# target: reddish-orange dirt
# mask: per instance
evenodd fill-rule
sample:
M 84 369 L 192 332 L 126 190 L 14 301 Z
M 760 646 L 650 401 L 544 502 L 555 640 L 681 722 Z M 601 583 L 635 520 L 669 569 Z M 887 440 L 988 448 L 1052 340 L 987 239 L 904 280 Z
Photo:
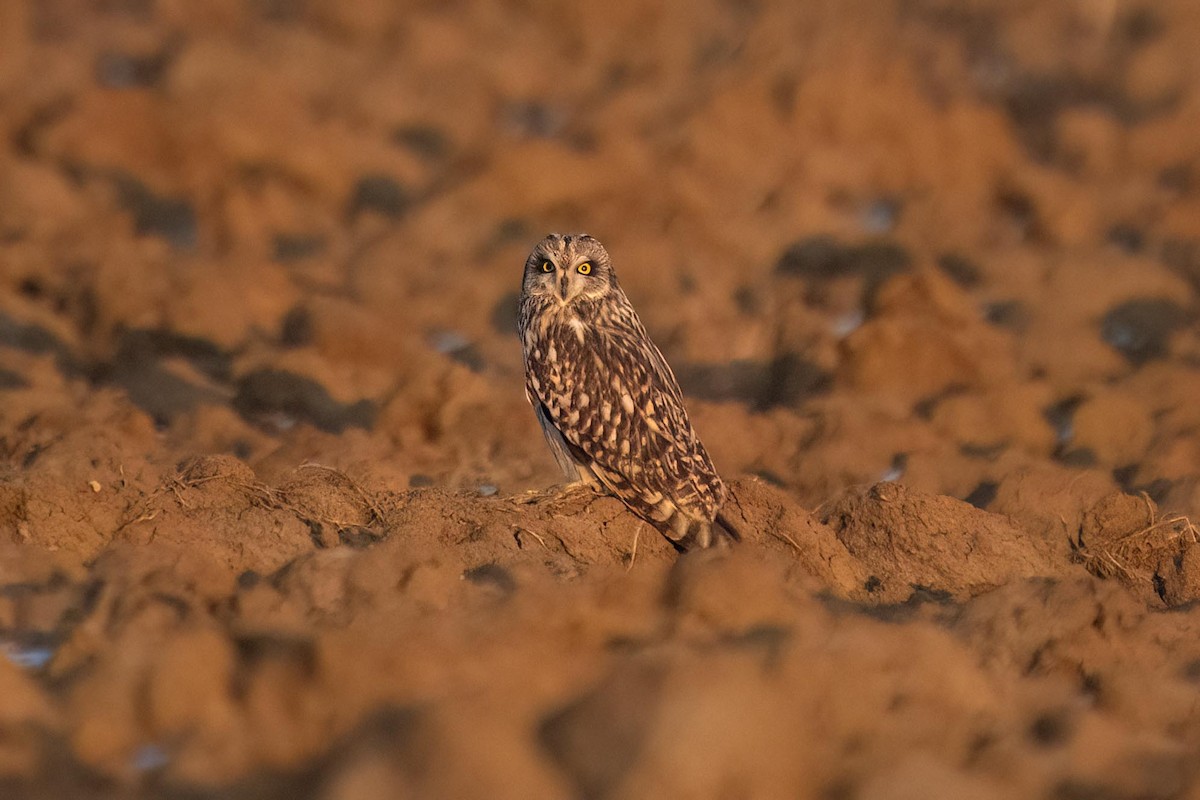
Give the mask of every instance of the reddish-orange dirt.
M 1200 800 L 1200 200 L 1200 13 L 1194 0 L 872 0 L 552 3 L 355 0 L 3 0 L 0 4 L 0 655 L 0 797 L 22 800 L 134 798 L 372 800 L 399 797 Z M 555 488 L 561 479 L 525 399 L 513 316 L 528 248 L 550 230 L 587 230 L 607 244 L 625 289 L 678 374 L 696 427 L 732 490 L 727 512 L 744 539 L 729 551 L 682 554 L 613 499 Z

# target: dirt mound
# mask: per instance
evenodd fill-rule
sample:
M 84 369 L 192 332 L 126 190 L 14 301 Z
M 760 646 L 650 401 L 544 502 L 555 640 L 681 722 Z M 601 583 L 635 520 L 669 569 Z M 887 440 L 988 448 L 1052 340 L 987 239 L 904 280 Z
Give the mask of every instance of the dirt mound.
M 1050 544 L 1021 530 L 1005 519 L 949 497 L 921 495 L 895 483 L 880 483 L 866 489 L 853 490 L 820 508 L 821 520 L 832 528 L 848 551 L 865 564 L 871 573 L 866 582 L 871 592 L 894 601 L 903 600 L 915 589 L 931 591 L 962 599 L 979 594 L 1021 578 L 1059 576 L 1070 570 L 1064 553 L 1055 551 Z

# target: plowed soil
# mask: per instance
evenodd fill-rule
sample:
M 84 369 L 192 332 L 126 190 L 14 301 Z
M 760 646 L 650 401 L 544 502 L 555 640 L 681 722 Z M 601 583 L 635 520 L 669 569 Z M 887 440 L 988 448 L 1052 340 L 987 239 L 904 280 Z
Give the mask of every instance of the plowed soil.
M 858 0 L 835 2 L 390 3 L 385 0 L 5 0 L 0 3 L 0 653 L 0 795 L 6 798 L 561 798 L 1200 799 L 1200 137 L 1200 10 L 1194 1 Z M 682 554 L 611 498 L 565 490 L 525 399 L 513 316 L 526 252 L 549 230 L 587 230 L 607 244 L 628 294 L 677 372 L 696 426 L 732 491 L 727 510 L 744 540 L 729 551 Z

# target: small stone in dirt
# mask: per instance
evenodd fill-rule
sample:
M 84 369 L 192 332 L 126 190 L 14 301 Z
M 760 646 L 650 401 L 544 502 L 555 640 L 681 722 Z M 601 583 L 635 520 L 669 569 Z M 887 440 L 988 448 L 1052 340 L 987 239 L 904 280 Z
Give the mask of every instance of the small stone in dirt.
M 1182 606 L 1200 599 L 1200 546 L 1184 534 L 1175 548 L 1165 548 L 1154 570 L 1154 583 L 1157 594 L 1170 607 Z
M 117 364 L 127 366 L 154 359 L 174 357 L 184 358 L 200 371 L 217 380 L 226 380 L 232 371 L 232 357 L 211 341 L 202 338 L 184 335 L 170 330 L 147 328 L 131 328 L 122 332 L 117 347 L 117 355 L 114 360 Z
M 1159 38 L 1166 29 L 1166 25 L 1157 12 L 1151 8 L 1143 6 L 1131 8 L 1120 25 L 1120 30 L 1129 44 L 1136 46 L 1145 45 Z
M 943 390 L 918 400 L 913 405 L 913 413 L 924 420 L 930 420 L 942 402 L 965 393 L 968 389 L 962 385 L 950 385 Z
M 462 364 L 472 371 L 477 373 L 483 371 L 485 364 L 484 360 L 478 348 L 461 332 L 450 330 L 435 330 L 428 335 L 429 345 L 438 352 L 449 356 L 454 360 Z
M 1135 463 L 1116 467 L 1112 470 L 1113 480 L 1121 487 L 1123 491 L 1129 492 L 1132 488 L 1134 479 L 1136 478 L 1140 465 Z
M 946 591 L 917 584 L 910 585 L 911 594 L 901 602 L 891 602 L 878 605 L 864 604 L 850 604 L 855 610 L 881 622 L 894 623 L 902 623 L 912 619 L 926 607 L 946 607 L 954 604 L 954 596 Z
M 371 174 L 360 178 L 353 191 L 348 206 L 347 215 L 350 220 L 355 220 L 363 213 L 370 212 L 392 220 L 400 219 L 408 210 L 412 202 L 411 193 L 392 177 L 381 174 Z
M 115 51 L 106 51 L 100 54 L 96 64 L 96 77 L 99 84 L 109 88 L 124 89 L 156 86 L 161 80 L 166 69 L 170 62 L 170 54 L 165 52 L 142 55 L 137 55 Z
M 782 406 L 794 406 L 807 397 L 826 392 L 831 386 L 831 376 L 816 365 L 793 353 L 784 353 L 769 361 L 737 360 L 721 364 L 681 363 L 675 369 L 675 374 L 686 394 L 702 399 L 717 402 L 733 400 L 743 402 L 760 411 Z
M 588 798 L 612 797 L 626 774 L 632 770 L 650 737 L 666 679 L 666 671 L 657 664 L 629 660 L 619 663 L 610 675 L 594 690 L 546 718 L 539 727 L 538 740 L 550 757 L 573 782 L 578 796 Z
M 777 473 L 763 467 L 762 469 L 754 470 L 751 474 L 760 479 L 765 483 L 778 488 L 785 488 L 789 485 L 787 480 Z
M 893 457 L 888 469 L 879 480 L 882 482 L 892 482 L 900 480 L 903 476 L 906 470 L 908 461 L 908 457 L 906 453 L 896 453 Z
M 874 285 L 894 274 L 907 270 L 911 265 L 911 257 L 903 247 L 889 242 L 875 242 L 857 246 L 844 244 L 829 235 L 814 235 L 798 241 L 788 247 L 780 257 L 776 265 L 776 272 L 785 275 L 815 279 L 829 279 L 851 276 L 864 276 Z
M 134 404 L 153 417 L 158 424 L 165 425 L 177 416 L 204 404 L 221 405 L 227 400 L 225 394 L 211 387 L 194 383 L 178 375 L 163 365 L 163 359 L 178 357 L 186 359 L 200 371 L 217 380 L 226 379 L 231 368 L 231 358 L 211 342 L 166 331 L 146 329 L 133 329 L 122 332 L 112 364 L 99 366 L 93 373 L 94 379 L 121 386 Z
M 747 285 L 741 285 L 733 293 L 733 299 L 740 312 L 748 316 L 756 315 L 762 312 L 763 304 L 760 296 L 758 292 L 753 286 Z
M 484 497 L 490 497 L 496 495 L 498 492 L 498 486 L 491 484 L 483 484 L 478 487 L 479 494 Z
M 175 417 L 205 404 L 214 405 L 224 404 L 226 397 L 222 392 L 190 382 L 169 371 L 156 361 L 134 364 L 117 364 L 101 375 L 103 379 L 124 389 L 131 402 L 150 416 L 160 428 L 170 424 Z
M 995 499 L 998 489 L 998 483 L 991 481 L 984 481 L 979 484 L 966 496 L 965 501 L 974 506 L 981 509 L 986 509 L 989 504 Z
M 443 160 L 449 153 L 451 148 L 450 141 L 446 134 L 437 128 L 426 125 L 409 125 L 400 127 L 394 130 L 391 136 L 393 143 L 404 147 L 424 160 L 434 162 Z
M 339 527 L 337 533 L 340 544 L 355 549 L 360 549 L 368 547 L 380 541 L 385 536 L 382 532 L 359 526 L 350 526 L 348 527 Z
M 1175 485 L 1174 481 L 1164 478 L 1156 478 L 1148 483 L 1140 486 L 1130 487 L 1130 490 L 1139 493 L 1145 493 L 1157 504 L 1163 503 L 1166 499 Z
M 35 277 L 28 277 L 21 280 L 18 284 L 17 289 L 19 294 L 33 300 L 37 300 L 46 295 L 46 289 L 42 281 Z
M 507 569 L 495 563 L 486 563 L 467 569 L 462 576 L 466 581 L 479 585 L 491 585 L 506 594 L 516 591 L 517 585 L 515 579 Z
M 340 433 L 352 426 L 369 430 L 373 427 L 376 411 L 374 403 L 366 399 L 345 405 L 333 399 L 325 388 L 312 379 L 283 370 L 259 369 L 244 376 L 238 383 L 237 393 L 233 401 L 234 408 L 245 417 L 251 418 L 280 413 L 306 421 L 327 432 Z
M 234 642 L 240 659 L 247 664 L 253 664 L 271 660 L 276 660 L 294 663 L 300 666 L 303 671 L 311 673 L 316 662 L 316 649 L 313 641 L 304 637 L 270 633 L 253 633 L 235 637 Z
M 280 342 L 285 347 L 301 347 L 312 343 L 314 335 L 314 328 L 311 313 L 308 309 L 302 306 L 296 306 L 289 310 L 285 316 L 281 325 Z
M 275 235 L 273 242 L 273 260 L 285 264 L 303 260 L 320 254 L 326 249 L 326 241 L 323 236 L 304 234 L 289 234 L 281 233 Z
M 1007 443 L 1003 442 L 999 442 L 992 444 L 981 444 L 969 442 L 964 442 L 959 445 L 959 452 L 966 457 L 992 461 L 998 458 L 1008 447 Z
M 1164 240 L 1161 247 L 1160 258 L 1164 265 L 1191 283 L 1194 289 L 1200 292 L 1200 240 L 1172 237 Z
M 1043 234 L 1042 226 L 1033 200 L 1025 193 L 1014 190 L 1002 190 L 995 196 L 995 202 L 998 212 L 1008 220 L 1016 231 L 1020 239 L 1025 240 L 1040 239 Z
M 177 250 L 190 251 L 197 247 L 199 240 L 198 220 L 192 204 L 185 198 L 160 195 L 150 189 L 134 177 L 121 174 L 115 180 L 119 202 L 134 218 L 135 230 L 138 235 L 160 237 Z
M 856 308 L 841 315 L 834 319 L 830 329 L 832 334 L 839 339 L 844 339 L 856 330 L 861 327 L 865 320 L 866 316 L 864 311 L 860 308 Z
M 451 330 L 435 330 L 428 335 L 428 341 L 433 348 L 440 353 L 450 354 L 470 346 L 470 342 L 462 332 Z
M 55 353 L 66 352 L 66 347 L 55 335 L 45 328 L 34 324 L 26 325 L 0 312 L 0 346 L 10 347 L 34 354 Z
M 903 206 L 902 202 L 898 199 L 892 198 L 880 198 L 869 203 L 862 213 L 862 227 L 868 233 L 877 235 L 890 232 L 896 225 L 900 218 Z
M 1097 465 L 1098 460 L 1093 450 L 1086 447 L 1080 447 L 1064 451 L 1056 457 L 1064 465 L 1070 467 L 1084 469 L 1092 468 Z
M 500 125 L 506 134 L 517 137 L 540 138 L 552 138 L 562 133 L 566 125 L 567 119 L 566 115 L 562 110 L 543 102 L 535 101 L 509 103 L 502 109 Z
M 1158 175 L 1158 185 L 1163 189 L 1181 194 L 1185 194 L 1191 190 L 1195 182 L 1191 165 L 1185 162 L 1170 165 L 1162 169 Z
M 1074 395 L 1047 407 L 1042 414 L 1056 432 L 1056 439 L 1060 446 L 1064 446 L 1072 440 L 1074 435 L 1074 413 L 1085 398 L 1079 395 Z
M 168 753 L 161 745 L 153 744 L 147 744 L 138 748 L 131 757 L 131 765 L 135 771 L 142 772 L 154 771 L 165 767 L 170 761 Z
M 989 323 L 1012 330 L 1019 333 L 1027 329 L 1030 321 L 1030 314 L 1025 304 L 1018 300 L 1006 300 L 988 304 L 985 308 L 985 317 Z
M 1187 310 L 1171 300 L 1156 298 L 1140 298 L 1125 302 L 1113 308 L 1104 316 L 1101 326 L 1101 334 L 1104 341 L 1119 351 L 1134 365 L 1140 365 L 1151 360 L 1164 357 L 1168 353 L 1170 339 L 1173 334 L 1188 323 L 1190 316 Z
M 1136 254 L 1142 252 L 1145 246 L 1145 234 L 1143 230 L 1130 223 L 1117 223 L 1110 228 L 1106 237 L 1108 242 L 1128 254 Z
M 33 670 L 39 670 L 49 664 L 58 648 L 58 642 L 43 634 L 30 634 L 0 641 L 0 653 L 13 664 L 24 669 Z
M 763 667 L 769 668 L 778 663 L 783 649 L 793 635 L 791 629 L 785 626 L 763 623 L 742 631 L 725 633 L 718 638 L 718 643 L 731 649 L 759 653 L 762 658 Z
M 975 287 L 980 283 L 981 275 L 978 265 L 973 261 L 960 254 L 954 253 L 944 253 L 937 258 L 937 266 L 958 285 L 967 288 Z
M 1032 740 L 1039 745 L 1049 747 L 1063 744 L 1069 737 L 1071 732 L 1069 724 L 1062 714 L 1050 713 L 1044 713 L 1035 718 L 1029 729 L 1029 735 Z
M 26 388 L 29 385 L 25 378 L 19 374 L 6 369 L 0 368 L 0 390 L 6 390 Z

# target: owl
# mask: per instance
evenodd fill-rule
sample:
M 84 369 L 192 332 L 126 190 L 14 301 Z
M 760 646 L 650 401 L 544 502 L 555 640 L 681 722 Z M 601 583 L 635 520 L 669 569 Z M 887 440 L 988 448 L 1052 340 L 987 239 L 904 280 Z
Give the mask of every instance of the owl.
M 675 375 L 645 329 L 619 283 L 608 253 L 599 241 L 586 234 L 551 234 L 535 246 L 525 264 L 518 320 L 524 359 L 527 395 L 556 460 L 571 481 L 577 480 L 616 497 L 635 513 L 655 526 L 679 549 L 703 548 L 738 536 L 719 513 L 727 491 L 691 425 Z

